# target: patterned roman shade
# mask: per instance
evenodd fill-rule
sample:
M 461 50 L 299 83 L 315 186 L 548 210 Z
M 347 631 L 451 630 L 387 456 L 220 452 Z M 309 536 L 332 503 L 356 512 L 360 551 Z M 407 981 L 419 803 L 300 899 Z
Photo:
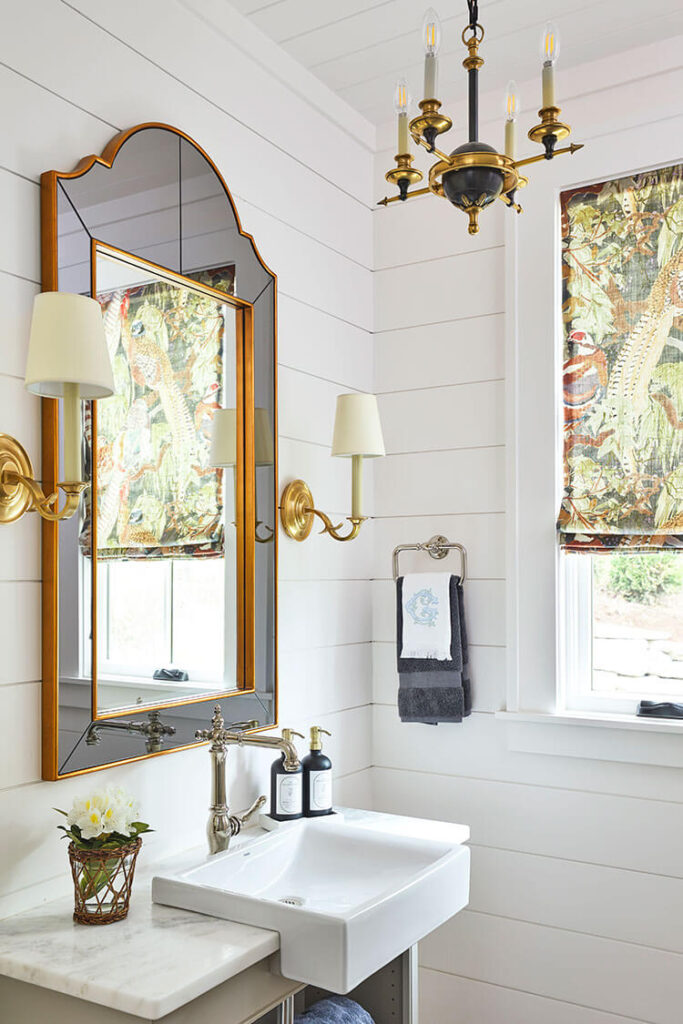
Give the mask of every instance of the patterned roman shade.
M 560 542 L 565 549 L 599 551 L 622 547 L 641 551 L 683 546 L 683 164 L 567 191 L 561 194 L 564 358 L 563 385 L 564 427 L 564 490 L 558 522 Z
M 159 279 L 149 284 L 99 295 L 116 384 L 115 395 L 98 403 L 97 478 L 98 560 L 223 557 L 225 540 L 221 470 L 209 466 L 212 413 L 222 406 L 225 320 L 223 304 L 214 297 Z M 89 557 L 91 545 L 90 504 L 88 500 L 80 541 L 83 552 Z M 210 284 L 219 273 L 222 291 L 233 291 L 234 266 L 211 272 Z M 85 432 L 90 456 L 92 434 L 88 415 Z M 196 274 L 203 284 L 208 275 Z

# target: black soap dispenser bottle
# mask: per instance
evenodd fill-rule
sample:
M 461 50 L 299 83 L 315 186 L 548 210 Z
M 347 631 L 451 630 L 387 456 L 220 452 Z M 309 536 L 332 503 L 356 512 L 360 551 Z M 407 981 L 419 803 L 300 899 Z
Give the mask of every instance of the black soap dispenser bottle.
M 329 758 L 322 753 L 322 745 L 321 734 L 331 735 L 328 731 L 318 726 L 312 726 L 310 732 L 310 753 L 303 758 L 303 813 L 307 818 L 332 814 L 332 764 Z
M 286 770 L 284 763 L 285 757 L 284 751 L 281 756 L 272 763 L 271 772 L 271 798 L 270 817 L 278 821 L 287 821 L 301 818 L 303 811 L 303 767 L 301 762 L 295 770 Z M 297 736 L 304 738 L 302 734 L 290 729 L 282 728 L 282 738 L 289 742 L 293 742 L 292 737 Z

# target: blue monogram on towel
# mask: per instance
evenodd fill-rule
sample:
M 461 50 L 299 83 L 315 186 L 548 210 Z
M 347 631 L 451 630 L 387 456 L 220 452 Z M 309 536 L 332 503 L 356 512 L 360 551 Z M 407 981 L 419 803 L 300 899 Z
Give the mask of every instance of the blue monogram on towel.
M 436 597 L 431 588 L 425 588 L 415 593 L 406 603 L 406 610 L 416 625 L 422 625 L 431 627 L 435 626 L 439 613 L 438 606 L 440 600 Z

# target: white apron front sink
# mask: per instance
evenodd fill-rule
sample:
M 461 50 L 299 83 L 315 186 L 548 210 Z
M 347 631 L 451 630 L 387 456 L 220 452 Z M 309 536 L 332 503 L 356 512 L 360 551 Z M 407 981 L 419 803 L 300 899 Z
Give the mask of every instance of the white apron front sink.
M 469 893 L 469 849 L 462 845 L 470 836 L 465 826 L 362 811 L 342 810 L 336 815 L 284 823 L 272 831 L 255 830 L 254 837 L 235 848 L 178 871 L 153 878 L 153 901 L 280 932 L 281 971 L 285 977 L 338 993 L 346 993 L 467 905 Z

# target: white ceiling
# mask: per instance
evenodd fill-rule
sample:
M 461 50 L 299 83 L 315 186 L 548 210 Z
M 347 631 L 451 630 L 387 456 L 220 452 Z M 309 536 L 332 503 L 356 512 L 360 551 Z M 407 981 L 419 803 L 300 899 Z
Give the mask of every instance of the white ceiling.
M 465 74 L 460 63 L 465 53 L 460 37 L 467 20 L 466 0 L 445 3 L 438 0 L 229 0 L 242 13 L 369 120 L 379 124 L 391 118 L 395 81 L 402 74 L 406 73 L 415 100 L 421 99 L 422 65 L 421 29 L 424 10 L 433 3 L 441 17 L 443 29 L 440 66 L 441 97 L 453 97 L 465 90 Z M 539 39 L 544 22 L 551 19 L 559 29 L 561 40 L 560 64 L 564 69 L 683 33 L 683 0 L 479 0 L 479 18 L 487 33 L 481 53 L 486 62 L 481 83 L 482 90 L 499 89 L 502 95 L 508 80 L 526 81 L 539 72 Z M 536 106 L 536 99 L 522 97 L 523 106 Z

